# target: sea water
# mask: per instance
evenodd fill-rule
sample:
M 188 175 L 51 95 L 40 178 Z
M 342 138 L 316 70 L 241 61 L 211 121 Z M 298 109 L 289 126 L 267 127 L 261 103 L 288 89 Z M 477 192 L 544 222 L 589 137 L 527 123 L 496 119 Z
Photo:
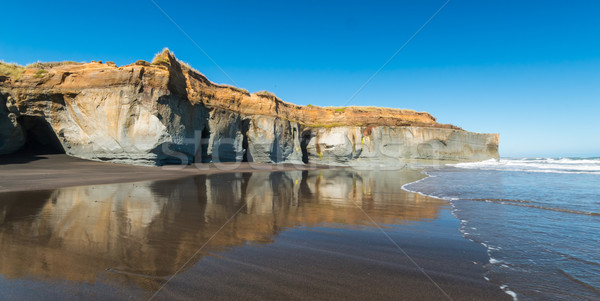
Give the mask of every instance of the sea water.
M 600 158 L 523 158 L 494 160 L 472 163 L 463 163 L 425 171 L 430 177 L 403 186 L 407 190 L 449 200 L 452 206 L 454 215 L 461 220 L 461 231 L 465 237 L 487 247 L 490 259 L 485 277 L 491 282 L 497 284 L 507 293 L 521 300 L 537 299 L 570 300 L 576 299 L 591 300 L 600 300 Z

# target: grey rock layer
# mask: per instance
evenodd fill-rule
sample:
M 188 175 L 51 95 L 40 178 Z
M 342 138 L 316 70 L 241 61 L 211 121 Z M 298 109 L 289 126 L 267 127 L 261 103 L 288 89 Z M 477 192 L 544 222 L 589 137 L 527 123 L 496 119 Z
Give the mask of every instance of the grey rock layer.
M 401 164 L 411 160 L 441 160 L 464 161 L 476 161 L 494 158 L 498 158 L 498 136 L 494 134 L 484 134 L 468 132 L 454 129 L 413 127 L 376 126 L 378 127 L 343 127 L 307 129 L 305 135 L 309 138 L 305 141 L 309 161 L 326 164 L 333 163 L 354 165 L 359 164 L 393 164 L 397 163 Z
M 19 149 L 25 142 L 25 133 L 16 118 L 20 116 L 41 116 L 53 129 L 67 154 L 80 158 L 146 165 L 183 164 L 198 162 L 217 162 L 242 161 L 276 163 L 284 162 L 330 164 L 341 165 L 402 163 L 412 159 L 432 159 L 465 161 L 498 158 L 498 136 L 494 134 L 481 134 L 452 129 L 402 126 L 346 127 L 316 128 L 303 126 L 294 122 L 271 116 L 246 116 L 233 112 L 207 108 L 201 105 L 192 105 L 174 95 L 151 93 L 137 93 L 121 89 L 113 91 L 99 90 L 83 91 L 74 97 L 66 96 L 59 100 L 40 100 L 31 104 L 25 112 L 15 112 L 5 96 L 0 104 L 0 153 L 11 153 Z

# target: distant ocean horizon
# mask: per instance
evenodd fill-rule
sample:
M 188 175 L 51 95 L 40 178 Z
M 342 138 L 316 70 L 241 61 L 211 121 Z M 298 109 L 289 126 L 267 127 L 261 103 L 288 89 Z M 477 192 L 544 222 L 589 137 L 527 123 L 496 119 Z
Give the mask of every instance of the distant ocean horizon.
M 566 300 L 599 300 L 600 293 L 600 157 L 556 157 L 552 158 L 537 157 L 533 158 L 504 158 L 468 163 L 461 163 L 424 171 L 429 177 L 404 185 L 404 189 L 425 195 L 444 199 L 450 202 L 453 213 L 461 222 L 460 230 L 466 238 L 481 244 L 487 248 L 490 259 L 486 267 L 486 279 L 499 286 L 508 294 L 519 300 L 541 299 Z

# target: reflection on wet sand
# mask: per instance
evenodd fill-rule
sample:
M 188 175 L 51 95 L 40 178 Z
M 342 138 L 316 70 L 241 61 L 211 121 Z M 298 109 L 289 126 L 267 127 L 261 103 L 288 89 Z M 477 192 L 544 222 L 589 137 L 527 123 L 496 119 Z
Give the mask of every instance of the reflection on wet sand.
M 20 192 L 0 194 L 0 274 L 5 278 L 19 278 L 52 279 L 91 283 L 102 280 L 134 282 L 143 289 L 154 290 L 174 273 L 233 216 L 229 222 L 202 250 L 187 267 L 207 255 L 249 242 L 271 243 L 280 231 L 290 227 L 324 225 L 339 227 L 358 227 L 372 224 L 363 211 L 379 224 L 399 224 L 436 218 L 444 202 L 403 191 L 401 185 L 421 178 L 419 173 L 411 170 L 393 171 L 357 171 L 340 169 L 334 170 L 240 173 L 190 177 L 178 180 L 117 184 L 63 188 L 51 191 Z

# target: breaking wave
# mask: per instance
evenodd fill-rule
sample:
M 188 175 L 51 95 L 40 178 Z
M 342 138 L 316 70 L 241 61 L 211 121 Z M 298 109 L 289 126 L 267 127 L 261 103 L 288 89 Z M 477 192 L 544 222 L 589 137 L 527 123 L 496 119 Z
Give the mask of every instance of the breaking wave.
M 466 163 L 451 164 L 451 166 L 467 169 L 489 170 L 508 171 L 533 172 L 558 173 L 573 173 L 596 174 L 600 174 L 600 158 L 540 158 L 523 158 L 515 159 L 503 158 L 499 160 L 491 159 L 486 161 Z

